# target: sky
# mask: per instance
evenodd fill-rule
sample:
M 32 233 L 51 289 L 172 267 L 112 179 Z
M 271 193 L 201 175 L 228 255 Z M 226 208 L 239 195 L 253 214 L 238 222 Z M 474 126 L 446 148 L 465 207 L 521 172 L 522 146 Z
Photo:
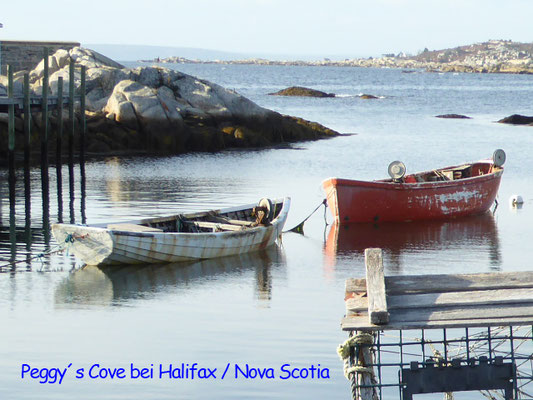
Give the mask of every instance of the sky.
M 533 0 L 304 0 L 94 0 L 83 2 L 75 0 L 27 0 L 23 3 L 4 0 L 0 12 L 0 40 L 57 40 L 96 44 L 146 45 L 200 48 L 250 54 L 269 54 L 314 55 L 318 57 L 364 57 L 403 52 L 415 54 L 424 49 L 435 50 L 486 41 L 490 39 L 508 39 L 521 42 L 533 42 L 531 23 Z

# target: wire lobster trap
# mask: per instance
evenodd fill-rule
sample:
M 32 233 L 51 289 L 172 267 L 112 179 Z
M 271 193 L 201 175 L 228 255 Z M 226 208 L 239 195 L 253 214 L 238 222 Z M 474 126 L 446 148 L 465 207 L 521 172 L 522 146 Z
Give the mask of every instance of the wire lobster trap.
M 533 272 L 513 273 L 384 277 L 380 249 L 367 249 L 365 255 L 368 279 L 351 279 L 347 281 L 346 298 L 347 313 L 342 324 L 343 329 L 351 332 L 348 340 L 339 347 L 338 352 L 344 363 L 345 376 L 350 380 L 352 399 L 357 400 L 396 399 L 412 400 L 414 396 L 426 399 L 461 399 L 484 398 L 493 399 L 533 399 Z

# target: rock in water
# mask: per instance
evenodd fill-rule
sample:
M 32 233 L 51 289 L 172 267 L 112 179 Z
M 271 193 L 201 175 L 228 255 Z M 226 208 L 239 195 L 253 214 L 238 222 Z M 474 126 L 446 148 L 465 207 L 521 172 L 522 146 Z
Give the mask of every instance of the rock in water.
M 533 117 L 516 114 L 514 114 L 510 116 L 502 119 L 496 122 L 503 123 L 517 125 L 532 125 L 533 123 Z
M 369 94 L 362 94 L 358 96 L 360 97 L 358 98 L 365 99 L 378 99 L 379 97 Z
M 289 96 L 312 97 L 324 98 L 327 97 L 335 97 L 335 94 L 331 93 L 328 93 L 313 89 L 302 87 L 297 86 L 293 86 L 279 91 L 275 93 L 271 93 L 268 95 Z
M 455 119 L 470 119 L 472 118 L 464 115 L 456 114 L 444 114 L 442 115 L 437 115 L 436 118 Z
M 156 67 L 127 68 L 94 51 L 77 47 L 69 51 L 59 50 L 49 58 L 50 75 L 48 92 L 57 95 L 58 77 L 64 78 L 64 93 L 68 92 L 70 59 L 75 61 L 74 85 L 78 91 L 81 83 L 80 66 L 86 66 L 86 114 L 88 121 L 87 148 L 96 152 L 145 153 L 166 153 L 175 154 L 190 151 L 216 151 L 231 147 L 264 147 L 278 143 L 320 139 L 338 135 L 338 133 L 319 124 L 283 115 L 264 108 L 237 93 L 205 80 L 171 69 Z M 30 72 L 32 95 L 41 95 L 44 67 L 43 62 Z M 4 93 L 7 78 L 0 76 L 0 93 Z M 0 126 L 0 142 L 4 140 L 7 130 Z M 22 92 L 22 84 L 15 81 L 15 93 Z M 322 97 L 331 97 L 335 95 L 316 91 Z M 35 150 L 40 144 L 35 140 L 31 143 Z M 51 129 L 51 141 L 57 129 Z M 40 129 L 38 117 L 34 128 Z M 51 118 L 52 126 L 58 119 Z M 18 126 L 22 120 L 17 118 Z

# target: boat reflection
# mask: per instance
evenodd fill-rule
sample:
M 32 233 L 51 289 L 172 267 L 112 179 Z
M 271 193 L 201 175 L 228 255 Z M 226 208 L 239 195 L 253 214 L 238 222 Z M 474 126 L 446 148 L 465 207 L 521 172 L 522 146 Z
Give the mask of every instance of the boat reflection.
M 496 222 L 492 214 L 488 213 L 482 215 L 450 220 L 417 221 L 406 223 L 361 224 L 344 225 L 332 224 L 325 243 L 326 265 L 334 266 L 338 257 L 362 255 L 366 248 L 375 247 L 382 248 L 389 259 L 387 264 L 393 268 L 401 268 L 400 256 L 405 253 L 424 252 L 431 252 L 456 249 L 470 249 L 482 247 L 487 247 L 491 268 L 499 268 L 502 262 Z
M 272 298 L 272 270 L 284 264 L 284 253 L 279 246 L 275 245 L 261 251 L 234 256 L 210 259 L 191 263 L 155 264 L 137 265 L 105 266 L 100 267 L 88 266 L 73 272 L 59 284 L 55 291 L 55 305 L 79 304 L 104 306 L 121 304 L 136 299 L 150 298 L 157 294 L 183 287 L 188 288 L 203 284 L 208 280 L 223 279 L 225 275 L 238 275 L 248 271 L 254 271 L 255 281 L 255 296 L 259 301 L 268 305 L 268 301 Z

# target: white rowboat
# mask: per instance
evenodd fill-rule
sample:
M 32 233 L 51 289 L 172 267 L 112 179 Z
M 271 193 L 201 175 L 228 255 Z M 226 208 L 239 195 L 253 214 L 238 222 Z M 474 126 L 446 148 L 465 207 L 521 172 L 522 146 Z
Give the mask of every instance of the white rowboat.
M 112 224 L 102 224 L 89 226 L 69 224 L 52 224 L 52 232 L 58 243 L 67 243 L 69 250 L 78 258 L 88 265 L 159 263 L 199 260 L 253 252 L 271 246 L 281 234 L 290 208 L 290 197 L 274 200 L 262 199 L 259 203 L 203 212 L 145 219 Z

